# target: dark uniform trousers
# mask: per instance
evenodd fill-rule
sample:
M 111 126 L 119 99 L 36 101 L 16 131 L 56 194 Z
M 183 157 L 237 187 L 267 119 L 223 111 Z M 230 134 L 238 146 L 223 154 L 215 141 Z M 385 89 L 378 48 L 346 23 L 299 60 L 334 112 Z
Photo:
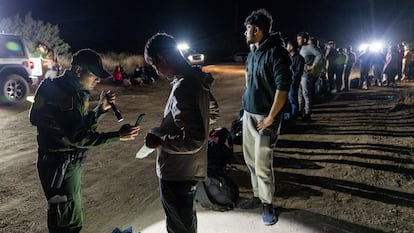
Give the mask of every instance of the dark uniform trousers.
M 160 179 L 159 182 L 160 184 L 161 200 L 166 216 L 166 224 L 168 233 L 193 233 L 197 232 L 197 224 L 196 211 L 194 205 L 194 200 L 196 189 L 197 181 L 169 181 Z
M 81 163 L 84 157 L 83 155 L 76 158 L 72 158 L 68 164 L 60 188 L 51 187 L 53 177 L 56 176 L 56 169 L 65 154 L 57 153 L 48 154 L 39 152 L 37 164 L 38 172 L 43 189 L 48 202 L 47 220 L 50 233 L 78 233 L 82 229 L 83 219 L 83 205 L 81 195 L 81 185 L 82 167 Z

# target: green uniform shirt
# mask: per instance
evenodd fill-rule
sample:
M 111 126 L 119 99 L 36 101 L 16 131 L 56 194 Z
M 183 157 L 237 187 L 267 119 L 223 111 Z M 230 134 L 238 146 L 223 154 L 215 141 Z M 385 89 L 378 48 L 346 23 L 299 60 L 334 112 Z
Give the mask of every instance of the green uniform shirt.
M 100 105 L 90 112 L 88 109 L 89 92 L 83 89 L 77 77 L 71 71 L 66 71 L 63 75 L 55 79 L 47 79 L 43 80 L 36 92 L 34 102 L 31 107 L 29 117 L 32 124 L 37 126 L 38 134 L 37 136 L 39 151 L 52 152 L 59 152 L 84 150 L 96 146 L 119 140 L 119 132 L 100 133 L 96 131 L 98 121 L 100 120 L 104 113 L 100 109 Z

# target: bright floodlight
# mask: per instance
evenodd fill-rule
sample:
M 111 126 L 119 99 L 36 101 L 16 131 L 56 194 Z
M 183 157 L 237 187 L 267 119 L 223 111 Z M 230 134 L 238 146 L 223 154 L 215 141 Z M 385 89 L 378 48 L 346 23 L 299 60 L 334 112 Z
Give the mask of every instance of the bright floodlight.
M 365 51 L 371 46 L 368 44 L 361 44 L 359 47 L 359 51 Z
M 184 42 L 185 43 L 179 43 L 177 46 L 178 49 L 182 51 L 182 50 L 186 50 L 190 48 L 188 44 Z
M 383 48 L 383 43 L 379 42 L 373 42 L 375 43 L 371 43 L 369 48 L 370 52 L 380 52 Z

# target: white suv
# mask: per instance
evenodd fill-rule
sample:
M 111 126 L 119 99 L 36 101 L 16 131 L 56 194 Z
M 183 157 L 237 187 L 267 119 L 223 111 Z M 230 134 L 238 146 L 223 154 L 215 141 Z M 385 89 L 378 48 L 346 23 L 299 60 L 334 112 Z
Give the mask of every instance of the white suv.
M 35 63 L 29 59 L 28 52 L 23 40 L 20 36 L 4 34 L 0 34 L 0 105 L 16 105 L 25 101 L 30 90 L 29 85 L 33 83 L 33 80 L 38 78 L 32 75 Z

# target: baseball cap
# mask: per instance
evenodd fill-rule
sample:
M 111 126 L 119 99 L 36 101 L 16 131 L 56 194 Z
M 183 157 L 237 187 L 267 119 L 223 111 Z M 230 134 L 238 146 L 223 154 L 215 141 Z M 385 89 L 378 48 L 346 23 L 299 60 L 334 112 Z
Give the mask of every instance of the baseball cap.
M 71 64 L 74 65 L 78 65 L 87 69 L 96 76 L 101 79 L 105 79 L 111 77 L 111 74 L 109 73 L 103 68 L 102 59 L 98 53 L 91 49 L 82 49 L 78 51 L 73 55 Z

